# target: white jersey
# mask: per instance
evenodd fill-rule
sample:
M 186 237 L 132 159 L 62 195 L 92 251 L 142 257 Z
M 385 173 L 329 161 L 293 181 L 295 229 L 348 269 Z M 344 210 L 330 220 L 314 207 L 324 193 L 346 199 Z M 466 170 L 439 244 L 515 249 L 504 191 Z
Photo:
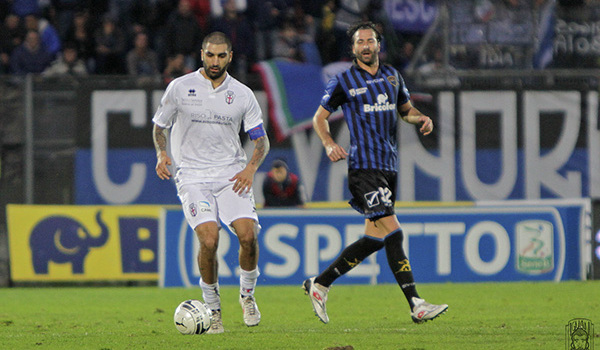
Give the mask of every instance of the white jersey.
M 170 144 L 173 161 L 178 173 L 182 172 L 198 181 L 211 181 L 228 179 L 246 167 L 247 158 L 239 137 L 242 121 L 246 132 L 262 123 L 262 113 L 255 96 L 249 88 L 228 74 L 222 84 L 214 89 L 210 80 L 205 78 L 198 70 L 173 80 L 168 86 L 153 119 L 154 123 L 163 128 L 171 128 Z

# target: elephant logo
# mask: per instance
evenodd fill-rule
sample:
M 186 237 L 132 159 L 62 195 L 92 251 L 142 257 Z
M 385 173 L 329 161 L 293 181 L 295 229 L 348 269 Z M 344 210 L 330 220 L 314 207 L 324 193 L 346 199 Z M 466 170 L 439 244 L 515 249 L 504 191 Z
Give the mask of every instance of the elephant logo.
M 77 221 L 72 218 L 61 216 L 57 216 L 49 217 L 39 222 L 34 228 L 30 236 L 30 245 L 34 270 L 36 274 L 48 274 L 48 266 L 50 261 L 58 263 L 71 263 L 73 274 L 82 274 L 84 269 L 84 261 L 91 247 L 99 247 L 104 245 L 107 241 L 109 237 L 109 232 L 107 227 L 101 217 L 101 210 L 96 215 L 96 221 L 101 229 L 99 236 L 92 236 L 87 228 Z

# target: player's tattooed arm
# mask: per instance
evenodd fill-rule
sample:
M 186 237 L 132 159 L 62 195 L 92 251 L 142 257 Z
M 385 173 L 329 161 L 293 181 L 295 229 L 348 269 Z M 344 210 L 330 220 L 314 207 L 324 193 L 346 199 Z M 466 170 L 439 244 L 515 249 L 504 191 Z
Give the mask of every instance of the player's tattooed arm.
M 253 141 L 255 146 L 252 156 L 246 167 L 229 180 L 234 182 L 233 189 L 235 193 L 241 194 L 249 192 L 252 187 L 254 175 L 266 157 L 270 149 L 270 143 L 267 136 L 263 135 Z
M 268 137 L 265 135 L 253 141 L 255 144 L 255 148 L 251 159 L 249 163 L 251 166 L 257 170 L 264 161 L 270 149 L 270 143 Z
M 153 130 L 153 140 L 157 155 L 163 151 L 165 151 L 166 153 L 167 141 L 166 135 L 165 133 L 165 129 L 155 124 Z
M 156 151 L 157 159 L 157 164 L 155 169 L 158 176 L 163 180 L 168 179 L 172 176 L 167 166 L 172 164 L 171 160 L 167 153 L 167 139 L 165 129 L 155 124 L 153 130 L 153 139 Z

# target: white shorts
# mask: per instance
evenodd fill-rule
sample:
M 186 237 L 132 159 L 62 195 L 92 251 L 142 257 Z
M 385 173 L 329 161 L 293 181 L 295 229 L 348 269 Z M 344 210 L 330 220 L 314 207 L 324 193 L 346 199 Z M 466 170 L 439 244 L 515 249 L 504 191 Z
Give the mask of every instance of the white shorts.
M 252 189 L 250 192 L 239 195 L 233 191 L 233 186 L 234 182 L 226 180 L 221 182 L 192 183 L 190 184 L 182 183 L 178 184 L 178 194 L 186 220 L 192 229 L 205 222 L 214 221 L 220 226 L 222 222 L 231 228 L 231 223 L 236 220 L 242 218 L 250 218 L 254 220 L 258 227 L 258 219 Z

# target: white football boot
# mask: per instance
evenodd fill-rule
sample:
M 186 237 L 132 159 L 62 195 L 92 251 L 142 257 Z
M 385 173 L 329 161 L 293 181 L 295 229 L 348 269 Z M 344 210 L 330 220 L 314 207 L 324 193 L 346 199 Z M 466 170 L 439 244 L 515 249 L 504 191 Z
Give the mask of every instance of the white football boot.
M 315 277 L 304 280 L 303 287 L 305 294 L 309 295 L 314 311 L 316 315 L 323 323 L 327 324 L 329 320 L 326 309 L 326 304 L 329 288 L 314 283 Z
M 412 299 L 414 306 L 411 315 L 413 322 L 418 323 L 422 323 L 434 319 L 447 311 L 449 305 L 445 304 L 437 305 L 428 303 L 424 299 L 413 297 Z
M 260 323 L 261 315 L 256 303 L 254 296 L 250 296 L 242 297 L 240 294 L 239 302 L 243 310 L 243 317 L 245 324 L 249 327 L 256 326 Z
M 221 316 L 221 310 L 219 309 L 217 310 L 212 310 L 211 313 L 211 325 L 209 329 L 206 333 L 207 334 L 217 334 L 224 333 L 224 329 Z

